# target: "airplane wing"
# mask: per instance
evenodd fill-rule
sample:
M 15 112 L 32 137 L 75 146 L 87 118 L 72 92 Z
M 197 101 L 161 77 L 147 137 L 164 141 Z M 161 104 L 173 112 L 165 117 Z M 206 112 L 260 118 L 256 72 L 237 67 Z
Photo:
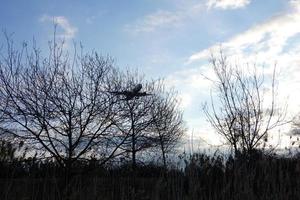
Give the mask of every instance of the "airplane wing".
M 117 91 L 107 91 L 112 94 L 120 95 L 124 92 Z
M 146 96 L 153 95 L 145 92 L 141 92 L 143 93 L 136 93 L 135 96 Z
M 132 95 L 132 92 L 128 91 L 109 91 L 109 93 L 117 95 L 126 95 L 124 96 Z

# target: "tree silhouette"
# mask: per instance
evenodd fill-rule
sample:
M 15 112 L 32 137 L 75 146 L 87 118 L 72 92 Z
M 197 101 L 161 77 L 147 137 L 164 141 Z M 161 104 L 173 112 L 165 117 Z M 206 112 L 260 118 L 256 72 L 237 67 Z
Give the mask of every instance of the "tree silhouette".
M 240 153 L 244 155 L 251 155 L 258 147 L 262 147 L 262 144 L 267 141 L 268 134 L 270 130 L 285 123 L 285 109 L 280 109 L 276 106 L 275 67 L 272 75 L 266 80 L 263 74 L 258 74 L 256 66 L 244 66 L 232 66 L 222 52 L 221 52 L 218 58 L 212 56 L 211 62 L 216 78 L 214 84 L 217 93 L 215 98 L 212 97 L 210 109 L 207 104 L 204 107 L 207 118 L 216 131 L 225 138 L 228 143 L 234 148 L 236 155 Z M 271 82 L 270 91 L 270 102 L 264 101 L 264 97 L 266 97 L 263 91 L 263 82 Z
M 120 140 L 125 140 L 121 146 L 120 145 L 120 150 L 123 152 L 131 155 L 132 166 L 133 170 L 136 166 L 137 162 L 136 156 L 138 152 L 142 151 L 151 147 L 155 145 L 154 140 L 154 135 L 150 129 L 153 119 L 151 115 L 151 110 L 154 105 L 155 107 L 155 99 L 153 95 L 139 96 L 135 96 L 129 99 L 125 99 L 119 95 L 111 94 L 118 98 L 118 107 L 117 111 L 118 119 L 116 124 L 120 131 L 118 138 Z M 131 88 L 135 88 L 136 86 L 140 84 L 143 86 L 143 90 L 150 94 L 155 94 L 155 88 L 156 84 L 155 81 L 148 82 L 140 75 L 136 72 L 128 71 L 124 73 L 120 72 L 114 72 L 114 87 L 113 91 L 125 91 Z
M 49 44 L 49 53 L 48 57 L 43 57 L 39 49 L 33 47 L 32 51 L 26 45 L 19 51 L 14 48 L 13 41 L 7 37 L 7 49 L 6 56 L 1 57 L 0 64 L 0 111 L 3 115 L 2 122 L 2 130 L 27 141 L 34 148 L 46 151 L 48 156 L 55 158 L 58 164 L 65 168 L 68 178 L 70 175 L 72 166 L 78 159 L 86 159 L 91 153 L 91 149 L 97 152 L 101 148 L 97 148 L 107 142 L 107 138 L 112 137 L 115 132 L 113 128 L 115 113 L 111 112 L 113 109 L 115 101 L 107 91 L 109 88 L 109 75 L 112 71 L 112 59 L 100 56 L 96 53 L 78 55 L 74 51 L 72 59 L 70 53 L 65 51 L 64 43 L 55 41 Z M 110 155 L 97 154 L 102 163 L 104 163 L 113 156 L 118 146 L 111 148 Z
M 159 88 L 159 94 L 155 98 L 155 106 L 152 107 L 151 112 L 153 119 L 152 130 L 157 136 L 156 138 L 157 146 L 161 152 L 164 167 L 167 168 L 167 159 L 166 157 L 169 152 L 173 150 L 176 145 L 178 144 L 186 129 L 184 125 L 184 122 L 182 117 L 182 113 L 178 107 L 179 103 L 174 92 L 170 91 L 166 93 L 163 88 Z

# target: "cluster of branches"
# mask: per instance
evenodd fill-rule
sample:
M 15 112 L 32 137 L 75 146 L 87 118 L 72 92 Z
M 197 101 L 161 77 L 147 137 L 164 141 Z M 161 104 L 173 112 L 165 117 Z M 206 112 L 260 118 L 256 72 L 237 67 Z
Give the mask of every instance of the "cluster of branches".
M 100 56 L 95 52 L 86 54 L 74 52 L 70 54 L 66 51 L 63 42 L 52 41 L 49 45 L 49 54 L 45 57 L 38 48 L 25 45 L 19 50 L 15 48 L 12 40 L 7 38 L 6 51 L 1 53 L 0 64 L 0 98 L 1 134 L 13 136 L 19 140 L 23 141 L 35 151 L 44 152 L 43 156 L 52 158 L 60 165 L 70 171 L 74 163 L 79 160 L 95 157 L 103 164 L 116 157 L 130 153 L 133 166 L 136 166 L 136 153 L 152 148 L 157 148 L 161 150 L 163 157 L 163 162 L 166 163 L 166 155 L 176 144 L 184 132 L 182 114 L 178 107 L 175 92 L 163 90 L 163 81 L 146 81 L 141 75 L 129 71 L 125 73 L 114 67 L 112 58 Z M 120 95 L 116 95 L 110 92 L 132 89 L 136 84 L 143 84 L 143 89 L 153 95 L 125 100 Z
M 216 96 L 211 98 L 211 105 L 206 104 L 203 108 L 208 120 L 216 131 L 219 134 L 233 147 L 235 154 L 250 155 L 258 148 L 264 147 L 264 146 L 268 140 L 268 135 L 271 130 L 285 123 L 285 109 L 279 108 L 276 104 L 275 66 L 272 74 L 266 78 L 263 73 L 259 73 L 256 66 L 241 66 L 231 65 L 222 51 L 218 57 L 212 56 L 211 62 L 216 79 L 213 81 L 216 91 Z M 265 93 L 264 83 L 271 83 L 268 89 L 269 93 Z M 265 101 L 267 96 L 270 101 Z

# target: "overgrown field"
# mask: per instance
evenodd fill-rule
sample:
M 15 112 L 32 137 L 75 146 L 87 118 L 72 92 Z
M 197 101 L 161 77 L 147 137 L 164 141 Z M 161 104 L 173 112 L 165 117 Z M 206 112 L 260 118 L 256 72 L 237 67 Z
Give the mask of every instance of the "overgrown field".
M 167 170 L 155 164 L 140 165 L 136 167 L 134 171 L 129 163 L 120 165 L 115 167 L 103 167 L 97 166 L 97 161 L 91 161 L 78 164 L 73 170 L 70 178 L 66 183 L 64 171 L 53 162 L 40 162 L 33 160 L 14 161 L 9 163 L 1 162 L 0 197 L 1 200 L 12 200 L 31 199 L 42 200 L 66 199 L 103 200 L 118 199 L 122 200 L 131 199 L 135 199 L 139 200 L 146 199 L 180 200 L 201 199 L 235 199 L 239 200 L 256 199 L 268 199 L 272 200 L 283 199 L 300 199 L 300 161 L 297 157 L 287 158 L 276 156 L 265 156 L 260 154 L 250 160 L 241 158 L 234 158 L 230 157 L 226 159 L 220 156 L 209 157 L 202 154 L 198 154 L 182 160 L 186 165 L 182 168 L 173 167 Z

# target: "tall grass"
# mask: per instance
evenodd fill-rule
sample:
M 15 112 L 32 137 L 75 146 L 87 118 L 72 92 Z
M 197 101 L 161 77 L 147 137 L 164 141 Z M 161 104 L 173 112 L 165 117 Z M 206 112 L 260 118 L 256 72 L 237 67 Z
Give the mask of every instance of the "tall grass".
M 280 157 L 275 155 L 267 156 L 260 154 L 251 160 L 239 158 L 216 156 L 210 157 L 203 154 L 196 154 L 192 156 L 183 158 L 186 166 L 169 169 L 165 169 L 157 165 L 151 164 L 137 167 L 133 178 L 131 169 L 129 164 L 125 164 L 113 167 L 100 167 L 95 162 L 91 163 L 87 162 L 77 164 L 73 171 L 73 177 L 69 185 L 70 191 L 68 196 L 64 195 L 65 187 L 63 177 L 63 170 L 53 162 L 41 162 L 34 160 L 26 160 L 0 163 L 0 200 L 17 200 L 22 199 L 39 200 L 43 199 L 48 200 L 61 199 L 108 200 L 115 199 L 122 200 L 133 199 L 144 200 L 142 199 L 184 200 L 235 199 L 239 200 L 256 199 L 268 199 L 272 200 L 287 199 L 300 199 L 300 161 L 297 157 L 291 158 Z

